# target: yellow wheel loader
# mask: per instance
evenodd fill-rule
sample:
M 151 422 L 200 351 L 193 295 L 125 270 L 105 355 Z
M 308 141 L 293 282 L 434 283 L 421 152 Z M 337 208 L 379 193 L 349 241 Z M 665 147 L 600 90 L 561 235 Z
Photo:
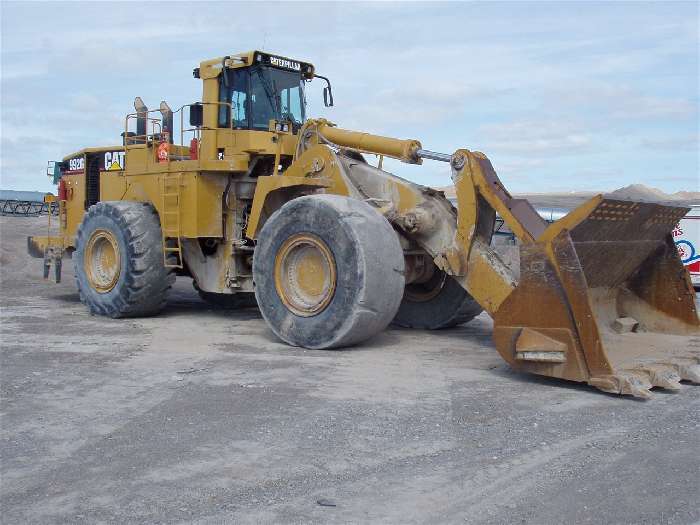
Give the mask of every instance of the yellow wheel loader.
M 360 343 L 393 324 L 433 330 L 467 322 L 484 310 L 494 319 L 494 344 L 505 361 L 516 370 L 586 383 L 608 392 L 648 397 L 653 386 L 677 391 L 682 380 L 700 383 L 699 354 L 691 345 L 700 330 L 692 285 L 672 240 L 671 231 L 687 209 L 656 204 L 613 200 L 597 196 L 550 225 L 526 201 L 509 195 L 485 154 L 461 148 L 450 155 L 427 150 L 416 140 L 402 140 L 342 129 L 323 119 L 306 119 L 305 86 L 319 77 L 327 106 L 334 103 L 329 79 L 317 74 L 312 64 L 257 51 L 203 61 L 193 72 L 203 85 L 202 100 L 172 111 L 165 101 L 152 111 L 138 97 L 118 145 L 83 149 L 49 165 L 58 187 L 60 234 L 28 239 L 30 254 L 44 258 L 45 277 L 66 256 L 72 256 L 81 301 L 94 313 L 114 317 L 154 315 L 162 308 L 175 275 L 190 276 L 203 299 L 234 308 L 257 304 L 271 331 L 288 344 L 317 349 L 337 348 Z M 456 189 L 456 207 L 439 191 L 404 180 L 381 169 L 385 157 L 417 165 L 426 160 L 448 163 Z M 497 213 L 519 240 L 519 265 L 507 265 L 490 245 Z

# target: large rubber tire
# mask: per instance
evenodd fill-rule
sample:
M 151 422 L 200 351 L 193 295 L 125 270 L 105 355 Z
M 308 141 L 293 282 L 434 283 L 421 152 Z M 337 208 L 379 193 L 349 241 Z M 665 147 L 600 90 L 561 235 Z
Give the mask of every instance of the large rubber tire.
M 91 206 L 86 213 L 77 233 L 76 249 L 73 257 L 77 286 L 81 301 L 95 314 L 116 318 L 148 316 L 157 314 L 165 304 L 167 293 L 175 279 L 173 272 L 164 266 L 162 239 L 159 219 L 156 211 L 149 203 L 118 201 L 104 201 Z M 85 263 L 85 249 L 100 233 L 113 239 L 118 247 L 118 253 L 115 257 L 119 264 L 118 276 L 111 289 L 100 291 L 95 287 L 94 280 L 88 276 Z M 92 260 L 90 252 L 87 260 Z
M 200 289 L 197 284 L 193 280 L 193 286 L 198 293 L 201 299 L 210 304 L 224 310 L 234 310 L 244 308 L 255 307 L 257 304 L 254 293 L 250 292 L 242 292 L 231 294 L 226 294 L 207 292 Z
M 456 280 L 437 269 L 432 284 L 427 283 L 428 289 L 418 290 L 425 285 L 410 284 L 406 286 L 404 297 L 392 324 L 408 328 L 425 329 L 431 330 L 449 328 L 468 322 L 481 313 L 483 309 Z M 426 298 L 418 298 L 423 292 Z M 430 293 L 433 286 L 434 293 Z
M 269 218 L 260 232 L 254 256 L 253 270 L 256 297 L 260 310 L 268 325 L 279 338 L 292 345 L 315 349 L 339 348 L 359 343 L 385 329 L 394 317 L 401 301 L 404 287 L 404 259 L 398 236 L 386 219 L 367 203 L 337 195 L 313 195 L 300 197 L 285 204 Z M 277 288 L 275 274 L 278 254 L 291 239 L 310 234 L 324 242 L 334 260 L 335 284 L 334 291 L 323 311 L 306 316 L 297 314 L 283 302 Z

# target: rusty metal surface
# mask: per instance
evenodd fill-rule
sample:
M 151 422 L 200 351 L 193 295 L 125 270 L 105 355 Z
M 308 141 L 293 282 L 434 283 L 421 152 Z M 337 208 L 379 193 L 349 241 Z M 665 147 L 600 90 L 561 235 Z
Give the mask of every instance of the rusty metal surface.
M 625 280 L 655 251 L 662 247 L 666 237 L 675 225 L 688 212 L 687 208 L 678 208 L 656 204 L 621 201 L 604 199 L 584 221 L 571 230 L 571 237 L 589 286 L 617 286 Z
M 686 209 L 659 205 L 599 199 L 593 200 L 550 226 L 539 239 L 521 244 L 520 284 L 495 315 L 494 339 L 501 355 L 515 368 L 533 373 L 588 383 L 607 392 L 649 398 L 654 387 L 678 391 L 680 381 L 700 382 L 700 354 L 688 350 L 690 336 L 700 333 L 692 286 L 671 239 L 670 232 L 678 219 L 686 213 Z M 563 362 L 557 363 L 546 352 L 561 351 L 561 343 L 567 343 Z M 626 334 L 615 332 L 621 319 L 630 327 Z M 525 359 L 517 356 L 519 350 L 532 350 Z M 554 340 L 547 349 L 548 339 Z
M 693 288 L 670 237 L 672 227 L 688 212 L 686 208 L 594 197 L 549 226 L 528 202 L 513 198 L 504 188 L 488 159 L 482 153 L 459 150 L 453 154 L 452 166 L 458 206 L 458 240 L 461 244 L 454 259 L 463 261 L 462 251 L 473 255 L 484 209 L 497 211 L 520 242 L 519 278 L 505 296 L 496 301 L 489 300 L 489 290 L 502 280 L 498 273 L 488 272 L 467 257 L 466 278 L 460 281 L 494 318 L 494 340 L 499 353 L 513 368 L 541 375 L 588 383 L 604 391 L 646 397 L 654 386 L 676 391 L 680 380 L 699 382 L 698 355 L 685 351 L 690 336 L 699 333 L 700 326 L 694 302 Z M 614 328 L 623 325 L 631 327 L 626 334 L 617 334 Z
M 515 369 L 553 377 L 558 377 L 578 381 L 586 381 L 590 374 L 581 348 L 573 315 L 570 309 L 568 298 L 552 264 L 542 246 L 533 243 L 521 245 L 521 279 L 513 292 L 501 305 L 494 316 L 494 342 L 501 356 Z M 550 339 L 566 345 L 565 360 L 559 363 L 524 361 L 517 359 L 517 341 L 525 329 L 541 335 L 543 340 Z M 552 345 L 551 351 L 562 351 L 561 344 Z M 540 345 L 539 351 L 546 350 Z
M 626 304 L 626 309 L 631 311 L 634 317 L 643 321 L 648 328 L 658 331 L 685 333 L 688 327 L 698 327 L 698 315 L 693 287 L 688 271 L 683 266 L 670 233 L 666 233 L 663 244 L 653 257 L 646 260 L 627 284 L 628 293 L 621 298 Z M 640 303 L 654 306 L 653 316 L 641 310 Z

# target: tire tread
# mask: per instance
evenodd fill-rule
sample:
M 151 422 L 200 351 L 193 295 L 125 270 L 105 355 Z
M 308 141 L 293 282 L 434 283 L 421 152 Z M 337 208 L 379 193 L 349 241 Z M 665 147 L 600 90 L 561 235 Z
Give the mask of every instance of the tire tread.
M 165 306 L 167 294 L 175 279 L 171 269 L 165 267 L 163 263 L 162 241 L 159 217 L 153 206 L 147 203 L 127 201 L 102 201 L 89 208 L 78 230 L 76 242 L 78 255 L 75 259 L 76 281 L 81 301 L 89 307 L 91 312 L 115 318 L 128 317 L 143 317 L 157 314 Z M 82 251 L 92 220 L 102 216 L 108 217 L 115 222 L 126 247 L 127 265 L 120 270 L 125 273 L 123 283 L 117 283 L 118 293 L 108 299 L 106 294 L 97 294 L 90 289 L 82 267 Z

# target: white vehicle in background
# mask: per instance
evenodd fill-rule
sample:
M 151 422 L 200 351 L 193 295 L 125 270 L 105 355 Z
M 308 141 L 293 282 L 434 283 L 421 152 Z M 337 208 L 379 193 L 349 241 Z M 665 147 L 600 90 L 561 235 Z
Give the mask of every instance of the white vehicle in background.
M 681 220 L 673 231 L 673 237 L 683 263 L 688 270 L 690 274 L 693 285 L 696 289 L 700 288 L 700 204 L 691 206 L 691 211 Z

